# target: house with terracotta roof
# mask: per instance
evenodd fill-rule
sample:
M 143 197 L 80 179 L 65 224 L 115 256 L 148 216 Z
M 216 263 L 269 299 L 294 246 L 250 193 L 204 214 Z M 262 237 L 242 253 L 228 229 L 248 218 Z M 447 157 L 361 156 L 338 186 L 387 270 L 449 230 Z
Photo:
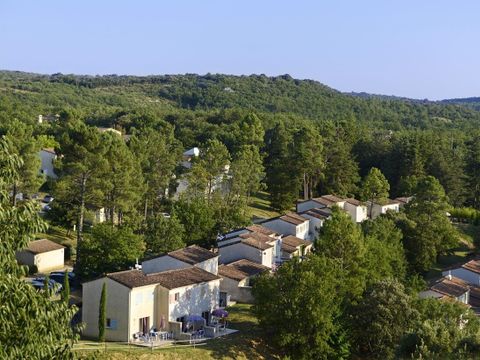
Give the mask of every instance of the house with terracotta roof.
M 282 261 L 281 256 L 281 236 L 271 229 L 259 224 L 255 224 L 244 228 L 234 230 L 217 239 L 217 243 L 220 256 L 219 263 L 228 263 L 242 259 L 248 259 L 271 268 Z
M 57 176 L 54 171 L 54 162 L 57 158 L 57 154 L 56 154 L 54 149 L 52 148 L 42 148 L 38 153 L 39 159 L 40 157 L 41 165 L 39 171 L 41 175 L 55 179 L 57 178 Z
M 337 206 L 344 209 L 345 199 L 338 197 L 334 195 L 323 195 L 323 196 L 305 200 L 298 201 L 296 205 L 296 211 L 297 213 L 306 211 L 315 208 L 321 208 L 328 207 L 330 208 L 336 205 Z
M 291 235 L 289 235 L 282 238 L 282 257 L 283 261 L 292 259 L 294 257 L 302 257 L 308 254 L 312 251 L 313 243 L 308 240 L 301 239 Z
M 130 270 L 107 274 L 106 276 L 83 283 L 82 320 L 86 325 L 83 331 L 83 335 L 88 338 L 98 338 L 98 319 L 100 300 L 103 284 L 106 284 L 106 340 L 113 341 L 132 342 L 136 333 L 147 334 L 154 329 L 173 332 L 177 338 L 181 336 L 186 324 L 186 317 L 190 315 L 201 315 L 204 319 L 202 325 L 209 324 L 211 311 L 219 307 L 220 280 L 219 276 L 195 266 L 191 267 L 146 274 L 140 270 Z
M 444 277 L 450 275 L 460 279 L 472 285 L 480 286 L 480 259 L 475 259 L 467 262 L 461 265 L 450 268 L 443 271 L 442 274 Z
M 451 275 L 448 275 L 438 280 L 427 290 L 419 293 L 419 298 L 432 298 L 443 299 L 448 298 L 453 299 L 462 303 L 468 305 L 470 301 L 470 285 L 465 281 Z
M 330 217 L 332 212 L 331 208 L 326 207 L 324 208 L 314 208 L 298 213 L 303 217 L 309 220 L 309 233 L 308 238 L 314 241 L 317 237 L 320 229 L 323 225 L 326 219 Z
M 371 218 L 374 219 L 379 216 L 383 214 L 385 214 L 389 211 L 398 212 L 400 209 L 400 204 L 397 200 L 386 199 L 384 202 L 378 203 L 367 201 L 367 205 L 371 214 Z
M 353 221 L 357 223 L 360 223 L 368 219 L 368 215 L 367 206 L 366 204 L 356 199 L 352 198 L 347 198 L 349 199 L 345 199 L 344 208 L 344 210 L 348 212 L 350 215 Z
M 142 269 L 146 274 L 159 272 L 169 270 L 193 267 L 197 267 L 216 275 L 218 272 L 218 254 L 196 245 L 192 245 L 190 246 L 151 258 L 142 261 Z
M 251 291 L 255 277 L 265 272 L 270 272 L 270 268 L 246 259 L 242 259 L 226 264 L 219 265 L 219 274 L 222 278 L 220 285 L 221 298 L 226 299 L 226 306 L 232 301 L 236 301 L 244 303 L 253 303 L 253 297 Z
M 41 239 L 30 242 L 27 248 L 16 252 L 16 259 L 20 264 L 30 266 L 35 266 L 38 272 L 47 272 L 53 270 L 62 269 L 64 266 L 64 251 L 65 247 L 48 239 Z
M 290 213 L 266 220 L 261 223 L 261 225 L 272 230 L 281 235 L 292 235 L 302 239 L 310 239 L 309 234 L 309 219 L 302 216 L 296 213 L 290 212 Z
M 411 195 L 410 197 L 398 197 L 393 200 L 399 203 L 399 207 L 401 208 L 408 204 L 412 199 Z

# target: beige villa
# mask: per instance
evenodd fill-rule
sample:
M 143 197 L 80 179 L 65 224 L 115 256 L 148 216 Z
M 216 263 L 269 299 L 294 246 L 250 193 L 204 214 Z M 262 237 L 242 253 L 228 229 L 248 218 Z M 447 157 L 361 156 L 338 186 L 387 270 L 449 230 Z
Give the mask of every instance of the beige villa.
M 104 282 L 107 290 L 106 307 L 107 326 L 106 333 L 106 340 L 113 341 L 132 341 L 137 333 L 147 333 L 153 329 L 170 331 L 178 336 L 182 330 L 182 323 L 185 317 L 191 315 L 201 315 L 208 323 L 211 312 L 219 306 L 220 285 L 221 277 L 194 266 L 186 268 L 147 274 L 139 270 L 130 270 L 107 274 L 103 277 L 83 284 L 83 296 L 82 319 L 86 326 L 83 332 L 84 337 L 96 338 L 98 334 L 98 317 L 101 292 Z

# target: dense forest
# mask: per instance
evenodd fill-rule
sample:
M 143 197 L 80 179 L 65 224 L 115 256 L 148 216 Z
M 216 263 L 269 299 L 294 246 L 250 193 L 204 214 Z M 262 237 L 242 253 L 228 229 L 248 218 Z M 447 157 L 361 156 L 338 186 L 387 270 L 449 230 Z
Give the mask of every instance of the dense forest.
M 37 224 L 21 230 L 22 243 L 8 247 L 8 261 L 12 263 L 14 251 L 43 226 L 29 203 L 17 202 L 16 194 L 31 195 L 41 187 L 56 198 L 45 218 L 52 225 L 76 230 L 75 271 L 83 280 L 127 268 L 135 259 L 167 252 L 192 243 L 214 248 L 217 235 L 252 222 L 249 206 L 256 193 L 265 189 L 272 208 L 279 213 L 290 211 L 298 199 L 326 194 L 382 201 L 399 196 L 415 196 L 403 211 L 357 225 L 344 213 L 334 209 L 330 220 L 321 230 L 315 244 L 316 253 L 303 262 L 293 261 L 281 267 L 275 277 L 262 277 L 254 288 L 257 316 L 263 329 L 291 358 L 346 358 L 366 353 L 373 358 L 411 357 L 426 358 L 472 354 L 480 347 L 479 320 L 468 312 L 469 325 L 462 331 L 448 323 L 463 315 L 461 305 L 417 300 L 416 293 L 426 287 L 422 279 L 442 255 L 451 254 L 459 243 L 459 233 L 445 214 L 476 223 L 480 220 L 480 113 L 472 106 L 463 106 L 460 101 L 436 102 L 342 93 L 312 80 L 296 80 L 287 75 L 277 77 L 212 75 L 114 76 L 43 75 L 0 71 L 0 145 L 2 205 L 10 212 L 28 206 L 27 218 Z M 54 167 L 59 179 L 46 181 L 38 175 L 38 150 L 44 147 L 54 148 L 58 156 Z M 197 146 L 202 150 L 188 169 L 181 166 L 183 151 Z M 88 227 L 90 213 L 104 208 L 107 223 Z M 179 179 L 188 179 L 188 191 L 177 199 L 173 198 Z M 305 308 L 314 315 L 305 325 Z M 450 332 L 455 339 L 446 345 L 444 339 Z M 112 128 L 121 133 L 102 131 L 98 128 Z M 10 351 L 19 351 L 12 338 Z M 383 323 L 390 315 L 396 324 Z M 392 292 L 398 302 L 390 302 Z M 286 317 L 274 321 L 280 313 Z

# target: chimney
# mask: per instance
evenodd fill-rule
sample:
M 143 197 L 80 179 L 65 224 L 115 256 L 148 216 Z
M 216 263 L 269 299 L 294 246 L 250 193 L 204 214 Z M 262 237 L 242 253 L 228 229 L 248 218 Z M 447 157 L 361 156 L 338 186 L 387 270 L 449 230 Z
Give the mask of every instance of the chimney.
M 450 280 L 452 280 L 451 270 L 449 270 L 447 275 L 447 279 Z

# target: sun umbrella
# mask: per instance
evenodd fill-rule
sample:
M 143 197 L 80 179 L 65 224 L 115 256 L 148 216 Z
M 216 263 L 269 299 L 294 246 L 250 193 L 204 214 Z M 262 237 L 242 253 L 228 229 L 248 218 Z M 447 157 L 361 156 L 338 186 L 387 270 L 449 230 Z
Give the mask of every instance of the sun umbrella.
M 216 309 L 212 311 L 212 315 L 218 317 L 223 318 L 228 317 L 228 312 L 226 310 L 222 309 Z

